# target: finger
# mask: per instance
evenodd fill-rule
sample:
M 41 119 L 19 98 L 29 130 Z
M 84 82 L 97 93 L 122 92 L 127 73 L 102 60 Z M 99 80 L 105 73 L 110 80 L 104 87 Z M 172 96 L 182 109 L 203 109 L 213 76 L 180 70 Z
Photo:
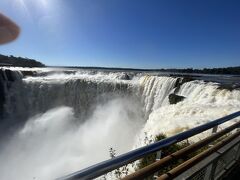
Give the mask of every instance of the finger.
M 20 32 L 20 28 L 12 21 L 8 18 L 2 14 L 0 12 L 0 44 L 2 44 L 10 42 L 16 39 L 18 36 Z

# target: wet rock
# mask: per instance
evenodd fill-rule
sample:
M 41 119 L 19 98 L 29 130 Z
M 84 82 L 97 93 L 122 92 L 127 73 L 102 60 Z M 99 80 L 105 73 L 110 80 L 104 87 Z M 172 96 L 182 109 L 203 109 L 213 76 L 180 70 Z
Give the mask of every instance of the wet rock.
M 180 102 L 186 98 L 184 96 L 180 96 L 175 94 L 170 94 L 168 98 L 169 98 L 169 103 L 172 104 L 178 104 L 176 103 Z
M 125 73 L 119 78 L 122 80 L 130 80 L 130 78 L 128 74 L 126 73 Z
M 0 98 L 0 118 L 2 118 L 4 110 L 5 98 L 5 93 L 2 85 L 0 83 L 0 95 L 1 93 Z
M 2 118 L 4 108 L 5 98 L 5 87 L 4 89 L 5 85 L 5 79 L 3 73 L 3 72 L 0 68 L 0 118 Z
M 227 90 L 231 91 L 235 90 L 240 89 L 240 84 L 236 84 L 238 83 L 234 84 L 220 84 L 218 88 L 216 89 L 223 90 Z
M 2 80 L 6 80 L 4 71 L 2 71 L 4 70 L 0 68 L 0 79 Z
M 36 76 L 37 74 L 37 72 L 35 71 L 22 71 L 20 72 L 24 75 L 22 76 Z
M 186 76 L 182 78 L 179 78 L 176 80 L 174 94 L 178 92 L 182 84 L 186 83 L 187 82 L 195 80 L 193 78 L 189 76 Z
M 185 82 L 189 82 L 195 80 L 193 77 L 189 76 L 186 76 L 182 78 L 181 83 L 182 84 L 187 83 Z
M 7 69 L 6 68 L 5 73 L 7 77 L 7 80 L 10 81 L 14 81 L 15 79 L 13 75 L 11 70 Z

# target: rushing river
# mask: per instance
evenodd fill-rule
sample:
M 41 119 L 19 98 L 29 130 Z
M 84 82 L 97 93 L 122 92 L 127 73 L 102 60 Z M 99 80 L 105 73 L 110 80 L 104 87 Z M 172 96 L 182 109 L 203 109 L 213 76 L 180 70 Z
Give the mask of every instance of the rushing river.
M 0 73 L 0 124 L 1 129 L 0 154 L 0 179 L 18 180 L 44 180 L 53 179 L 80 169 L 109 158 L 109 150 L 111 146 L 119 154 L 144 145 L 144 137 L 146 133 L 153 136 L 164 133 L 169 136 L 234 112 L 240 110 L 240 90 L 236 88 L 226 89 L 219 82 L 220 77 L 206 77 L 191 79 L 182 77 L 161 75 L 157 73 L 117 72 L 112 71 L 82 70 L 39 68 L 1 68 Z M 169 94 L 185 97 L 182 101 L 169 104 Z M 236 78 L 223 76 L 224 82 L 231 85 L 231 79 L 237 82 Z

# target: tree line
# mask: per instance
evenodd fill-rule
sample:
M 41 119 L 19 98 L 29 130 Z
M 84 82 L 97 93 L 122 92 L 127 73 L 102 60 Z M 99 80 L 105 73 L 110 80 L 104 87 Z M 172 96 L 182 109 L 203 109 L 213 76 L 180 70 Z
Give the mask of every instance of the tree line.
M 42 63 L 36 60 L 27 58 L 19 57 L 9 56 L 1 55 L 0 53 L 0 66 L 7 66 L 24 67 L 42 67 L 46 66 Z
M 126 71 L 140 71 L 155 72 L 157 71 L 162 72 L 166 72 L 185 73 L 192 73 L 211 74 L 223 74 L 240 75 L 240 66 L 233 67 L 217 68 L 209 68 L 197 69 L 191 68 L 179 69 L 175 68 L 169 69 L 142 69 L 126 68 L 108 67 L 91 67 L 71 66 L 65 66 L 67 67 L 85 69 L 94 69 L 107 70 Z M 0 53 L 0 66 L 7 66 L 26 67 L 44 67 L 46 66 L 42 63 L 36 60 L 27 58 L 19 57 L 1 55 Z
M 236 66 L 236 67 L 217 68 L 212 68 L 196 69 L 191 68 L 181 69 L 162 69 L 162 71 L 174 72 L 185 73 L 194 73 L 211 74 L 225 74 L 240 75 L 240 66 Z

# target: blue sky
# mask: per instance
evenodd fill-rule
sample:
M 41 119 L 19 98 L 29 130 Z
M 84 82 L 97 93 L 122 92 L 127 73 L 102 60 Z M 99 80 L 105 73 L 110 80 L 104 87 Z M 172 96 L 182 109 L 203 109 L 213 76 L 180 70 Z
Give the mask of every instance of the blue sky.
M 92 66 L 119 67 L 144 68 L 180 68 L 191 67 L 196 68 L 211 67 L 240 66 L 240 0 L 0 0 L 0 11 L 14 20 L 21 28 L 21 35 L 15 42 L 0 46 L 0 54 L 12 55 L 33 58 L 39 60 L 47 65 Z

